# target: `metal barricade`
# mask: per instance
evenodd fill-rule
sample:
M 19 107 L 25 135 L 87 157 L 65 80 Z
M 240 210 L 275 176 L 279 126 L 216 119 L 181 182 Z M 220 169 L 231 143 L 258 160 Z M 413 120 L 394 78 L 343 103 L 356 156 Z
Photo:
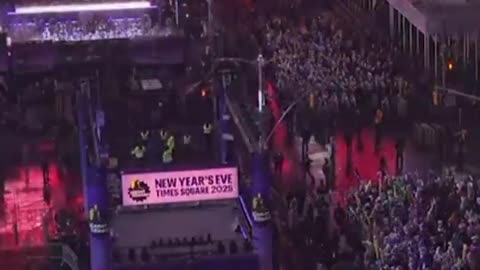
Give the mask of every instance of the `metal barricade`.
M 69 266 L 71 270 L 78 270 L 79 266 L 78 265 L 78 257 L 72 249 L 66 245 L 62 245 L 62 264 L 65 264 Z
M 37 202 L 26 205 L 21 201 L 17 201 L 17 197 L 16 193 L 8 195 L 11 197 L 6 204 L 7 206 L 3 216 L 0 220 L 0 249 L 10 249 L 24 247 L 43 245 L 45 244 L 48 238 L 49 230 L 48 230 L 50 222 L 45 221 L 51 219 L 51 214 L 47 206 L 42 201 L 41 203 Z

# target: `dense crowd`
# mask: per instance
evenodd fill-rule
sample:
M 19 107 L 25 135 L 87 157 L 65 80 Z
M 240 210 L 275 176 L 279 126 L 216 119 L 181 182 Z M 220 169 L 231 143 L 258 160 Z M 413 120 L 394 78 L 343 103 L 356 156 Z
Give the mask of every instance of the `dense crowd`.
M 118 18 L 96 19 L 85 23 L 79 20 L 57 21 L 39 20 L 32 22 L 15 23 L 10 25 L 9 34 L 14 42 L 45 41 L 75 41 L 113 39 L 128 39 L 141 37 L 158 36 L 163 36 L 172 35 L 174 32 L 166 28 L 161 28 L 157 25 L 152 23 L 151 19 L 147 16 L 142 17 L 124 18 Z
M 336 206 L 332 193 L 321 191 L 307 191 L 304 196 L 294 196 L 287 199 L 286 227 L 297 247 L 305 247 L 300 254 L 303 262 L 325 266 L 329 269 L 335 265 L 344 267 L 340 269 L 480 269 L 480 180 L 471 176 L 449 172 L 439 175 L 432 172 L 422 175 L 416 173 L 391 176 L 381 171 L 376 182 L 363 179 L 356 173 L 359 185 L 347 199 L 345 204 Z M 307 100 L 307 106 L 318 112 L 349 113 L 374 112 L 376 132 L 379 125 L 376 118 L 378 110 L 387 113 L 391 112 L 398 117 L 407 117 L 407 104 L 416 93 L 416 83 L 399 72 L 395 49 L 346 31 L 331 13 L 325 13 L 312 19 L 292 20 L 285 17 L 275 17 L 266 24 L 262 42 L 266 58 L 273 60 L 275 84 L 287 101 L 286 105 L 303 93 L 313 93 L 313 98 Z M 311 125 L 320 126 L 321 122 L 313 121 Z M 309 114 L 301 118 L 310 118 Z
M 308 248 L 313 262 L 325 266 L 329 266 L 349 263 L 351 269 L 479 269 L 480 249 L 480 180 L 469 175 L 457 174 L 450 172 L 440 175 L 431 172 L 424 175 L 416 173 L 397 176 L 383 176 L 375 181 L 365 181 L 349 196 L 346 205 L 331 210 L 330 195 L 320 196 L 307 194 L 305 203 L 300 207 L 300 200 L 294 199 L 290 200 L 289 228 L 293 230 L 307 232 L 302 240 Z M 325 231 L 332 232 L 324 235 Z
M 352 216 L 361 226 L 371 245 L 367 246 L 365 257 L 367 264 L 380 264 L 395 269 L 401 268 L 416 269 L 478 269 L 479 265 L 480 251 L 480 195 L 478 191 L 480 181 L 471 176 L 447 174 L 441 177 L 432 173 L 424 176 L 414 175 L 405 175 L 398 177 L 386 177 L 380 180 L 381 185 L 375 188 L 370 185 L 362 186 L 352 197 L 349 203 L 349 210 Z
M 312 19 L 306 19 L 298 23 L 282 18 L 274 18 L 266 26 L 264 43 L 266 43 L 267 53 L 274 59 L 275 67 L 275 80 L 278 88 L 289 96 L 295 96 L 300 92 L 308 91 L 315 94 L 316 109 L 328 109 L 338 112 L 345 108 L 356 109 L 359 103 L 367 103 L 375 109 L 380 106 L 385 110 L 398 106 L 398 100 L 407 98 L 412 89 L 412 85 L 403 77 L 398 74 L 394 64 L 392 51 L 388 47 L 373 43 L 369 46 L 360 38 L 346 33 L 330 13 L 325 13 Z M 369 96 L 367 100 L 361 98 Z

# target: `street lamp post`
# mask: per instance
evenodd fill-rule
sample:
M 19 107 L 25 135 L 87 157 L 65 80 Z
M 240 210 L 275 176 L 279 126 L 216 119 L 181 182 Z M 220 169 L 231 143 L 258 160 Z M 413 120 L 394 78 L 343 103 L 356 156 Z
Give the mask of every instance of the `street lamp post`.
M 259 54 L 257 58 L 257 63 L 258 83 L 258 110 L 261 114 L 262 113 L 264 108 L 265 102 L 264 103 L 263 78 L 263 68 L 265 64 L 265 61 L 262 54 Z
M 207 19 L 208 27 L 207 32 L 209 37 L 211 38 L 213 34 L 213 12 L 212 10 L 213 0 L 207 0 L 207 7 L 208 11 Z

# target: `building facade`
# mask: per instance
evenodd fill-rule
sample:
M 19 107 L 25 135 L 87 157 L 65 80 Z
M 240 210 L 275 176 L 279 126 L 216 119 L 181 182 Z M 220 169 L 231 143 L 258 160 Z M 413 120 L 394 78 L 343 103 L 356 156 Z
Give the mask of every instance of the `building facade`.
M 388 26 L 387 30 L 391 38 L 399 47 L 403 51 L 418 59 L 425 69 L 430 71 L 437 84 L 456 87 L 466 81 L 472 81 L 477 82 L 479 78 L 479 50 L 478 46 L 480 35 L 480 1 L 453 0 L 343 0 L 344 4 L 357 16 L 370 17 L 375 17 L 377 26 Z M 468 91 L 474 89 L 464 89 Z

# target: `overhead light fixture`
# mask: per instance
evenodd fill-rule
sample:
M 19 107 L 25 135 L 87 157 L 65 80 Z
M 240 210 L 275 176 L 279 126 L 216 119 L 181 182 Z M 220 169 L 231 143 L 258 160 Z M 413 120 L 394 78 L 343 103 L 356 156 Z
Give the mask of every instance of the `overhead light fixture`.
M 16 7 L 14 12 L 9 12 L 9 15 L 35 14 L 50 13 L 62 13 L 77 12 L 100 11 L 125 10 L 142 9 L 155 8 L 149 1 L 134 1 L 132 2 L 103 3 L 89 4 L 73 4 L 63 5 L 41 6 L 30 6 Z

